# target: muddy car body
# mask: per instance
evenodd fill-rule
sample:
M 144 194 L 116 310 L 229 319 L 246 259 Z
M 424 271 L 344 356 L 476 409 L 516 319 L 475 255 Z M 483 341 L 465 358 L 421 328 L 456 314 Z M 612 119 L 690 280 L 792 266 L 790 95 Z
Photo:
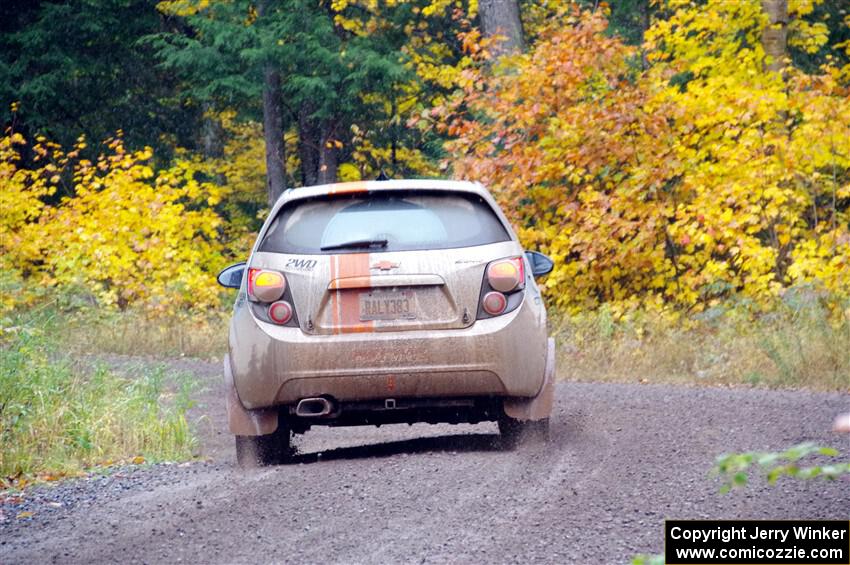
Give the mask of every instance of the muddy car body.
M 224 363 L 228 415 L 240 462 L 269 462 L 287 456 L 291 433 L 302 433 L 314 425 L 354 425 L 408 422 L 472 422 L 496 420 L 509 444 L 530 428 L 545 434 L 552 402 L 554 343 L 547 337 L 546 311 L 533 275 L 551 271 L 552 262 L 538 253 L 523 251 L 510 225 L 487 190 L 479 184 L 453 181 L 396 180 L 333 184 L 290 190 L 278 200 L 261 230 L 247 264 L 233 265 L 220 274 L 219 283 L 238 288 L 229 335 L 229 351 Z

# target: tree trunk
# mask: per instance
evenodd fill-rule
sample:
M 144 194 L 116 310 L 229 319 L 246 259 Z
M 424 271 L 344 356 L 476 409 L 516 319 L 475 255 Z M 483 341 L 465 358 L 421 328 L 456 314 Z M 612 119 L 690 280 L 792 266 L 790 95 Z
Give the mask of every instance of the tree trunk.
M 202 104 L 203 112 L 200 143 L 204 157 L 209 159 L 220 158 L 224 152 L 224 146 L 225 132 L 220 121 L 211 115 L 212 111 L 212 104 L 206 102 Z
M 523 32 L 519 9 L 518 0 L 479 0 L 479 14 L 483 37 L 501 36 L 501 40 L 492 48 L 493 55 L 497 57 L 502 55 L 519 53 L 524 49 Z
M 782 71 L 785 66 L 785 60 L 787 56 L 787 39 L 788 11 L 787 0 L 762 0 L 762 7 L 768 18 L 768 24 L 762 32 L 762 45 L 769 60 L 766 65 L 766 69 L 773 71 Z
M 337 181 L 337 148 L 335 144 L 336 140 L 334 135 L 336 129 L 330 122 L 326 122 L 322 125 L 319 151 L 318 184 L 332 183 Z
M 265 146 L 265 156 L 267 171 L 267 187 L 269 206 L 273 205 L 286 188 L 285 169 L 285 151 L 281 112 L 280 73 L 271 66 L 267 66 L 264 72 L 263 103 L 263 127 Z
M 311 116 L 313 109 L 310 104 L 306 104 L 299 109 L 299 154 L 301 161 L 301 168 L 302 180 L 305 186 L 337 182 L 338 159 L 335 133 L 337 128 L 332 120 L 324 120 L 320 122 Z
M 263 70 L 264 78 L 262 95 L 263 103 L 263 132 L 265 145 L 266 179 L 268 200 L 271 208 L 286 188 L 285 149 L 282 114 L 281 85 L 281 78 L 279 69 L 271 63 L 266 63 Z M 263 17 L 269 6 L 270 0 L 261 0 L 257 6 L 257 14 L 259 18 Z
M 220 120 L 215 117 L 212 110 L 212 104 L 205 102 L 202 105 L 203 112 L 200 136 L 200 144 L 203 154 L 206 159 L 220 159 L 224 154 L 226 133 Z M 220 171 L 213 176 L 217 184 L 223 185 L 226 184 L 226 176 Z
M 299 108 L 298 119 L 299 137 L 298 146 L 298 150 L 301 163 L 301 178 L 303 186 L 310 186 L 318 184 L 319 153 L 320 138 L 318 125 L 312 117 L 310 116 L 313 110 L 310 104 L 304 104 Z

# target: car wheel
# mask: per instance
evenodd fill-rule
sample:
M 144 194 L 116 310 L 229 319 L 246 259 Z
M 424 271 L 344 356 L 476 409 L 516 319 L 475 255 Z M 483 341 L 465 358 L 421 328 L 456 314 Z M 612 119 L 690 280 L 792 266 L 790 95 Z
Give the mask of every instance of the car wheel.
M 238 465 L 243 468 L 252 468 L 278 464 L 286 462 L 291 456 L 291 434 L 289 426 L 281 418 L 277 430 L 271 434 L 256 436 L 235 436 L 236 457 Z
M 549 441 L 549 419 L 535 420 L 519 420 L 504 416 L 498 420 L 498 425 L 502 441 L 502 446 L 507 449 L 515 449 L 519 444 L 530 442 L 544 443 Z

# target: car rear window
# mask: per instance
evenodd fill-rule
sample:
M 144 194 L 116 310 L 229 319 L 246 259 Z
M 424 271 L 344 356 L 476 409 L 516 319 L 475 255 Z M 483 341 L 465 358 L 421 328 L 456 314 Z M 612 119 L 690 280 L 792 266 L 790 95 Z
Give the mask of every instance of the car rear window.
M 345 244 L 352 242 L 386 241 L 386 245 L 373 246 L 370 251 L 396 251 L 455 248 L 482 245 L 510 240 L 510 236 L 488 203 L 477 195 L 464 193 L 392 191 L 330 197 L 296 201 L 282 209 L 271 225 L 260 247 L 259 251 L 298 254 L 363 252 L 367 247 L 344 248 Z M 340 247 L 331 251 L 322 248 Z

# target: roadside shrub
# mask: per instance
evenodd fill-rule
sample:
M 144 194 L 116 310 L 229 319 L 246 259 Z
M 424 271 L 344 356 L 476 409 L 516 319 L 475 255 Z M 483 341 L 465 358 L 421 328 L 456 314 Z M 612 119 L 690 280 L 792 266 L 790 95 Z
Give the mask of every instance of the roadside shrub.
M 7 311 L 17 305 L 31 303 L 51 289 L 75 286 L 86 289 L 100 305 L 123 307 L 133 304 L 161 314 L 187 308 L 201 310 L 220 303 L 221 297 L 213 274 L 227 262 L 226 246 L 223 241 L 223 221 L 216 211 L 225 191 L 216 184 L 203 180 L 211 174 L 199 161 L 179 157 L 169 168 L 154 170 L 152 150 L 127 151 L 120 136 L 106 142 L 104 151 L 94 163 L 80 156 L 87 144 L 82 137 L 70 152 L 40 136 L 33 145 L 19 134 L 8 131 L 0 140 L 0 263 L 0 285 L 21 285 L 23 293 L 5 294 L 0 305 Z M 23 151 L 32 153 L 31 165 L 23 162 Z
M 743 488 L 749 483 L 751 473 L 755 472 L 762 476 L 772 486 L 782 477 L 805 480 L 819 479 L 832 480 L 850 474 L 850 463 L 835 460 L 840 454 L 837 449 L 817 445 L 811 442 L 805 442 L 780 451 L 766 452 L 758 451 L 722 454 L 716 458 L 712 473 L 724 480 L 719 492 L 727 493 L 734 488 Z M 641 554 L 633 558 L 632 565 L 665 565 L 664 555 L 651 555 Z M 812 464 L 804 465 L 803 460 L 813 460 Z
M 790 67 L 782 74 L 768 70 L 760 38 L 767 21 L 758 2 L 667 0 L 668 15 L 653 22 L 640 51 L 607 34 L 603 11 L 573 11 L 553 19 L 529 52 L 465 70 L 462 95 L 434 110 L 437 131 L 449 134 L 447 165 L 459 176 L 488 184 L 515 224 L 526 247 L 549 253 L 557 265 L 546 282 L 551 303 L 574 314 L 607 305 L 618 314 L 634 308 L 675 308 L 692 313 L 712 308 L 740 295 L 768 309 L 789 286 L 815 282 L 842 299 L 850 298 L 850 101 L 847 78 L 850 69 L 828 64 L 813 73 Z M 789 40 L 818 49 L 828 37 L 795 26 Z M 792 13 L 813 2 L 788 5 Z
M 800 479 L 813 479 L 818 478 L 833 480 L 843 475 L 850 474 L 850 463 L 841 461 L 830 461 L 824 464 L 802 465 L 801 461 L 809 456 L 836 457 L 840 454 L 835 448 L 819 446 L 810 442 L 805 442 L 778 452 L 752 452 L 723 454 L 717 457 L 713 473 L 725 480 L 720 492 L 728 492 L 733 488 L 748 485 L 751 469 L 762 473 L 769 484 L 774 484 L 780 478 L 784 476 Z

